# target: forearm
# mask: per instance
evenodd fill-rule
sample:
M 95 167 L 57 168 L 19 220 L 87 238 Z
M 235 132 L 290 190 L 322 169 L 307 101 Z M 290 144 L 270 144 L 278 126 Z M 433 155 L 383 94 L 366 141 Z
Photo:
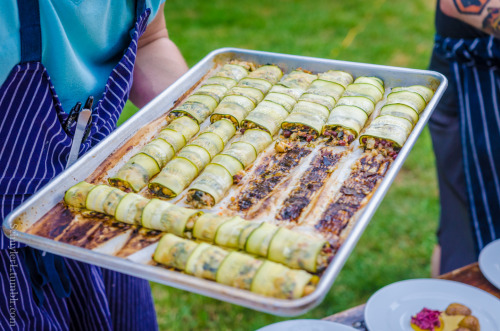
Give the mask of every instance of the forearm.
M 496 37 L 500 39 L 500 0 L 475 1 L 467 0 L 440 0 L 440 9 L 444 14 L 460 20 L 472 26 Z
M 143 106 L 175 81 L 188 70 L 187 64 L 175 44 L 167 37 L 161 37 L 143 46 L 138 49 L 134 71 L 134 82 L 130 94 L 130 100 L 139 108 Z

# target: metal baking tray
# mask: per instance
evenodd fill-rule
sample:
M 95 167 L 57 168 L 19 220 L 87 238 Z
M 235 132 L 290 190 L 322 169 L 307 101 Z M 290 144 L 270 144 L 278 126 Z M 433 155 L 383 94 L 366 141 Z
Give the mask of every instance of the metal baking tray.
M 138 277 L 268 313 L 284 316 L 295 316 L 303 313 L 318 305 L 329 291 L 333 283 L 399 171 L 447 86 L 447 79 L 437 72 L 299 56 L 231 48 L 223 48 L 211 52 L 171 86 L 158 96 L 69 168 L 59 175 L 6 217 L 3 224 L 4 231 L 10 238 L 36 248 Z M 212 69 L 231 59 L 247 60 L 260 64 L 274 63 L 281 67 L 285 73 L 300 67 L 315 73 L 335 69 L 343 70 L 351 73 L 355 77 L 360 75 L 377 76 L 383 79 L 387 87 L 419 84 L 429 86 L 435 89 L 435 94 L 427 106 L 402 149 L 368 202 L 358 214 L 353 226 L 328 267 L 323 274 L 316 289 L 312 294 L 299 299 L 289 300 L 270 298 L 220 284 L 156 266 L 146 265 L 133 258 L 122 258 L 106 254 L 99 250 L 89 250 L 25 232 L 62 200 L 66 190 L 74 184 L 93 176 L 110 155 L 114 153 L 136 136 L 151 137 L 152 133 L 144 130 L 150 123 L 157 121 L 193 89 Z

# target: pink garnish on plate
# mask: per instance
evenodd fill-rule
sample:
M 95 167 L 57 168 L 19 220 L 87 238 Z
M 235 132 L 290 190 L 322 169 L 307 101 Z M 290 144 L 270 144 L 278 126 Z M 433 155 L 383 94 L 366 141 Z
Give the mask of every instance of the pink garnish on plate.
M 411 318 L 411 322 L 420 328 L 426 330 L 434 331 L 436 327 L 440 328 L 441 324 L 439 317 L 441 313 L 439 310 L 432 310 L 424 307 L 420 312 Z

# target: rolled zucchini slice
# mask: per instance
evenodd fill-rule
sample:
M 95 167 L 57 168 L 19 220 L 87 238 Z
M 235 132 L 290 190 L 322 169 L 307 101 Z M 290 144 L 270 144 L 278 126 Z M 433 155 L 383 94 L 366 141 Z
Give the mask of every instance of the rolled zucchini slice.
M 263 261 L 255 258 L 249 255 L 237 252 L 231 252 L 221 264 L 216 274 L 216 281 L 219 283 L 246 290 L 250 290 L 252 282 Z
M 210 213 L 205 213 L 198 217 L 194 225 L 192 232 L 194 238 L 212 243 L 214 242 L 216 233 L 218 228 L 223 224 L 230 221 L 234 217 L 226 216 L 221 216 L 216 214 Z
M 293 70 L 293 71 L 283 77 L 283 78 L 278 84 L 289 88 L 305 90 L 309 87 L 313 81 L 317 79 L 317 75 L 311 74 L 298 70 Z
M 266 296 L 285 299 L 297 299 L 310 293 L 314 290 L 313 275 L 303 270 L 292 270 L 280 264 L 269 261 L 264 261 L 262 265 L 254 276 L 251 286 L 251 290 L 252 292 Z
M 142 214 L 144 207 L 148 204 L 149 200 L 137 194 L 133 193 L 128 193 L 121 199 L 116 209 L 114 217 L 118 221 L 130 224 L 140 225 L 141 223 Z
M 170 161 L 162 171 L 148 185 L 150 192 L 154 195 L 165 198 L 173 198 L 180 194 L 192 181 L 198 175 L 198 168 L 190 161 L 184 158 L 176 157 Z
M 299 102 L 301 101 L 305 101 L 322 105 L 329 109 L 330 110 L 335 106 L 336 100 L 332 97 L 330 96 L 320 95 L 312 93 L 306 92 L 300 97 Z
M 355 83 L 348 86 L 345 91 L 343 96 L 363 96 L 368 98 L 374 102 L 375 104 L 380 101 L 383 97 L 383 93 L 375 86 L 371 84 L 365 83 Z
M 325 252 L 329 252 L 331 258 L 331 250 L 324 249 L 329 247 L 328 241 L 311 237 L 303 233 L 297 232 L 284 228 L 280 228 L 276 233 L 272 239 L 269 246 L 268 259 L 272 261 L 281 263 L 289 267 L 297 269 L 303 269 L 310 272 L 316 273 L 326 268 L 328 263 L 329 258 L 320 257 L 320 255 L 329 255 Z
M 190 95 L 183 104 L 176 108 L 171 111 L 170 115 L 176 117 L 186 115 L 197 121 L 198 124 L 201 124 L 214 110 L 218 104 L 217 100 L 212 97 L 208 95 Z
M 209 132 L 214 133 L 219 136 L 222 140 L 224 145 L 235 135 L 236 131 L 236 129 L 230 120 L 226 119 L 221 119 L 221 120 L 214 122 L 209 126 L 206 128 L 204 132 Z
M 323 129 L 323 135 L 332 137 L 334 141 L 343 141 L 348 144 L 355 140 L 364 126 L 369 116 L 360 108 L 353 106 L 337 106 L 332 111 Z
M 242 66 L 241 66 L 237 64 L 225 64 L 215 75 L 215 76 L 220 77 L 227 77 L 232 79 L 238 81 L 247 76 L 248 74 L 248 70 Z
M 108 179 L 110 185 L 120 188 L 131 189 L 135 192 L 139 191 L 144 187 L 145 187 L 151 178 L 160 172 L 160 169 L 157 161 L 148 155 L 141 153 L 135 155 L 122 167 L 118 171 L 116 175 Z
M 228 155 L 221 154 L 217 155 L 213 158 L 212 163 L 222 165 L 233 177 L 242 170 L 245 169 L 243 165 L 240 161 L 233 157 Z
M 244 168 L 245 168 L 254 162 L 257 157 L 257 151 L 255 147 L 247 142 L 238 141 L 232 144 L 231 144 L 230 148 L 226 150 L 221 153 L 223 155 L 227 155 L 233 157 L 243 164 Z
M 273 140 L 271 135 L 267 132 L 260 130 L 254 129 L 246 130 L 242 137 L 241 136 L 240 142 L 245 142 L 253 146 L 258 154 L 267 148 L 271 144 Z
M 187 262 L 185 271 L 189 274 L 202 278 L 213 280 L 215 281 L 216 277 L 217 271 L 228 254 L 229 253 L 222 248 L 205 243 L 200 243 L 189 257 Z
M 197 179 L 192 183 L 188 192 L 187 201 L 190 204 L 195 208 L 212 207 L 222 199 L 233 183 L 233 177 L 225 168 L 218 164 L 210 163 Z
M 354 81 L 355 85 L 357 83 L 365 83 L 370 84 L 378 88 L 382 95 L 385 93 L 384 83 L 381 79 L 377 77 L 362 76 L 357 78 Z
M 246 97 L 239 95 L 233 95 L 229 96 L 226 96 L 221 102 L 210 118 L 212 123 L 224 118 L 230 119 L 235 127 L 239 127 L 241 123 L 251 110 L 254 109 L 255 105 L 251 100 Z
M 188 258 L 194 251 L 198 245 L 198 244 L 192 241 L 183 239 L 176 236 L 172 234 L 165 234 L 160 240 L 156 249 L 153 256 L 154 261 L 179 270 L 185 270 Z
M 416 110 L 409 106 L 402 104 L 388 104 L 384 106 L 381 109 L 380 115 L 391 115 L 397 117 L 401 117 L 406 119 L 411 122 L 413 126 L 417 123 L 419 118 L 419 114 L 416 111 Z
M 256 88 L 245 86 L 236 86 L 227 92 L 227 96 L 243 96 L 249 99 L 253 102 L 254 106 L 256 105 L 263 100 L 264 96 L 264 93 L 260 90 Z
M 69 188 L 66 192 L 64 196 L 64 200 L 66 204 L 78 208 L 85 208 L 88 194 L 96 185 L 82 181 Z
M 273 136 L 279 131 L 281 124 L 286 118 L 288 116 L 288 112 L 281 106 L 272 102 L 262 101 L 268 105 L 260 104 L 247 116 L 243 122 L 242 126 L 245 130 L 248 129 L 257 128 L 263 130 L 267 132 Z M 270 103 L 272 106 L 268 106 Z
M 229 89 L 235 86 L 238 82 L 234 79 L 227 77 L 222 77 L 215 76 L 208 78 L 204 83 L 204 85 L 220 85 L 225 87 Z
M 264 99 L 264 101 L 274 102 L 275 103 L 282 106 L 289 113 L 290 113 L 297 101 L 295 98 L 287 94 L 274 92 L 269 92 Z
M 336 106 L 342 106 L 340 105 L 351 106 L 355 106 L 364 110 L 367 115 L 370 116 L 373 112 L 375 108 L 375 103 L 370 99 L 366 97 L 360 96 L 342 96 L 337 103 Z
M 190 145 L 198 146 L 204 148 L 209 154 L 211 159 L 212 158 L 219 153 L 224 149 L 224 141 L 220 136 L 215 133 L 211 132 L 204 132 L 191 142 Z
M 275 65 L 264 65 L 249 73 L 248 77 L 253 78 L 262 79 L 268 81 L 272 84 L 275 84 L 282 78 L 283 74 L 282 70 L 277 66 Z
M 239 85 L 237 86 L 250 88 L 257 89 L 264 95 L 271 89 L 272 85 L 269 81 L 263 79 L 257 78 L 252 78 L 248 77 L 243 79 L 237 84 Z
M 434 95 L 434 91 L 431 89 L 425 86 L 421 85 L 412 85 L 414 86 L 400 87 L 394 87 L 391 92 L 408 91 L 409 91 L 417 93 L 422 96 L 426 103 L 427 103 L 431 100 L 433 95 Z
M 183 116 L 173 120 L 166 128 L 180 133 L 184 136 L 186 142 L 188 141 L 199 132 L 199 125 L 196 121 L 191 118 L 187 116 Z
M 335 101 L 339 100 L 340 96 L 344 93 L 345 89 L 342 85 L 329 81 L 322 80 L 320 79 L 316 79 L 307 90 L 308 93 L 331 97 L 335 99 Z
M 292 112 L 286 119 L 282 124 L 282 128 L 284 132 L 284 136 L 287 138 L 296 139 L 300 139 L 310 141 L 317 138 L 321 132 L 326 119 L 324 117 L 316 115 L 310 113 L 300 112 Z
M 226 222 L 219 227 L 216 234 L 215 241 L 217 245 L 231 248 L 240 249 L 244 248 L 248 237 L 252 232 L 254 230 L 261 226 L 262 223 L 257 222 L 253 222 L 245 220 L 239 217 L 235 217 L 227 222 Z
M 425 99 L 419 94 L 415 92 L 409 91 L 399 91 L 395 92 L 391 92 L 387 97 L 387 104 L 403 104 L 408 106 L 412 108 L 419 114 L 421 113 L 426 106 Z
M 199 88 L 195 91 L 194 95 L 207 95 L 213 98 L 218 102 L 222 99 L 228 90 L 228 88 L 222 85 L 212 84 L 204 84 Z
M 249 253 L 264 257 L 267 257 L 270 243 L 273 237 L 279 229 L 277 226 L 264 222 L 250 234 L 245 244 L 245 251 Z
M 177 157 L 186 159 L 190 161 L 195 165 L 199 172 L 211 161 L 211 157 L 209 153 L 205 148 L 195 145 L 187 145 L 180 151 Z
M 89 191 L 86 201 L 86 209 L 113 216 L 120 201 L 124 197 L 126 193 L 116 188 L 105 185 L 96 185 L 93 189 Z
M 159 168 L 163 168 L 171 158 L 175 155 L 175 151 L 171 144 L 167 143 L 164 139 L 154 139 L 143 147 L 139 152 L 149 156 L 155 160 L 159 166 Z
M 157 139 L 162 139 L 172 146 L 175 152 L 178 152 L 181 148 L 185 146 L 186 142 L 186 138 L 180 132 L 172 130 L 172 129 L 167 128 L 162 130 L 161 130 L 157 137 Z
M 392 115 L 384 115 L 376 118 L 368 127 L 360 137 L 360 144 L 367 149 L 381 148 L 386 149 L 400 149 L 408 137 L 412 129 L 412 125 L 411 122 L 403 118 L 391 116 Z M 378 141 L 384 141 L 384 143 L 379 146 Z
M 330 112 L 330 109 L 321 104 L 305 101 L 298 101 L 291 113 L 291 114 L 296 113 L 305 113 L 321 117 L 323 120 L 323 122 L 327 120 Z
M 296 100 L 298 100 L 303 93 L 304 93 L 305 89 L 299 88 L 293 88 L 286 86 L 276 84 L 278 85 L 275 85 L 271 88 L 270 93 L 279 93 L 287 95 L 295 99 Z
M 319 73 L 318 76 L 319 79 L 328 81 L 336 83 L 341 85 L 345 88 L 354 81 L 352 75 L 344 71 L 336 70 L 330 70 L 328 71 L 323 73 Z
M 196 219 L 201 213 L 200 211 L 179 206 L 159 199 L 151 199 L 142 212 L 141 225 L 147 228 L 167 232 L 179 236 L 185 236 L 185 232 L 192 230 Z

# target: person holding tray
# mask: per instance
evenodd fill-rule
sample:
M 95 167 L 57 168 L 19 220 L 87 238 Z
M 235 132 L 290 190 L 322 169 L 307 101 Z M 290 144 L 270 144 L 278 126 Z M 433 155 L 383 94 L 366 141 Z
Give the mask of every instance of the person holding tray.
M 429 69 L 441 72 L 446 75 L 449 81 L 449 86 L 430 120 L 429 125 L 436 157 L 440 192 L 441 213 L 438 237 L 440 248 L 440 273 L 444 273 L 478 260 L 479 251 L 488 243 L 500 237 L 500 143 L 500 108 L 499 77 L 498 66 L 500 58 L 500 28 L 499 24 L 500 12 L 500 1 L 439 0 L 437 4 L 435 45 Z
M 80 157 L 115 129 L 118 118 L 129 96 L 136 105 L 141 107 L 181 76 L 188 68 L 180 52 L 168 36 L 165 23 L 162 0 L 130 0 L 116 4 L 110 1 L 70 1 L 6 0 L 0 12 L 0 36 L 3 44 L 0 50 L 0 155 L 0 220 L 3 221 L 7 214 L 66 168 L 72 144 L 81 103 L 92 112 L 81 141 L 76 141 Z M 126 275 L 38 251 L 9 239 L 2 233 L 0 237 L 0 326 L 18 330 L 62 330 L 71 329 L 94 330 L 157 330 L 156 316 L 148 282 Z

